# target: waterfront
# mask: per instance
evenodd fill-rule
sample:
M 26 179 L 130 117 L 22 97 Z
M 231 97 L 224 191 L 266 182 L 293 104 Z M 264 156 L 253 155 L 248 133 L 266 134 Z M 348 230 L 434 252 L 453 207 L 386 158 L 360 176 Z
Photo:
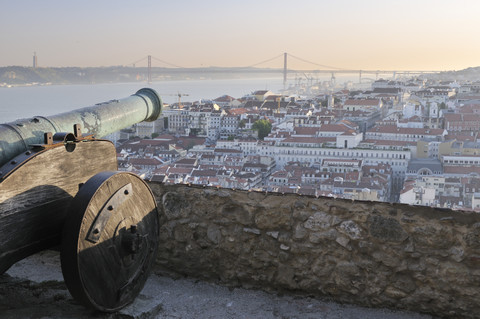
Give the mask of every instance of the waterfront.
M 244 78 L 240 79 L 202 80 L 159 81 L 148 84 L 144 82 L 82 85 L 56 85 L 34 86 L 22 86 L 6 88 L 0 88 L 0 123 L 10 122 L 22 118 L 26 118 L 39 115 L 44 116 L 52 115 L 110 100 L 123 98 L 135 93 L 139 88 L 148 87 L 155 89 L 162 98 L 164 103 L 173 103 L 178 102 L 178 94 L 188 94 L 188 96 L 182 96 L 182 101 L 196 101 L 200 99 L 214 99 L 226 94 L 238 98 L 251 93 L 256 90 L 269 90 L 278 94 L 283 88 L 283 78 L 279 75 L 278 77 L 264 78 Z M 286 86 L 294 84 L 295 79 L 289 79 Z M 352 79 L 346 77 L 337 83 Z M 326 77 L 318 80 L 326 81 L 330 78 Z

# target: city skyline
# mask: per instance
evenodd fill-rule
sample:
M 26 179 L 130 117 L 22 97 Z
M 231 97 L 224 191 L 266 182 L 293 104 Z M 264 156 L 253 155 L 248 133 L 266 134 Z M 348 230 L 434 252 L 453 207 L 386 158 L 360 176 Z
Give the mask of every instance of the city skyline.
M 454 2 L 425 0 L 417 1 L 362 1 L 342 0 L 333 2 L 302 0 L 291 3 L 287 1 L 245 1 L 241 2 L 210 0 L 200 2 L 180 1 L 172 3 L 112 1 L 63 2 L 56 0 L 41 2 L 27 0 L 16 2 L 4 2 L 0 20 L 2 51 L 0 66 L 31 66 L 33 53 L 37 54 L 39 67 L 61 67 L 72 66 L 87 67 L 128 65 L 150 54 L 168 63 L 184 67 L 235 67 L 250 66 L 287 52 L 318 64 L 347 69 L 420 70 L 458 70 L 479 65 L 480 45 L 475 40 L 475 31 L 480 25 L 476 16 L 480 11 L 480 3 L 468 0 Z M 297 69 L 315 69 L 311 64 L 289 59 L 289 67 Z M 284 65 L 281 58 L 257 66 L 279 68 Z M 155 59 L 153 66 L 170 66 Z

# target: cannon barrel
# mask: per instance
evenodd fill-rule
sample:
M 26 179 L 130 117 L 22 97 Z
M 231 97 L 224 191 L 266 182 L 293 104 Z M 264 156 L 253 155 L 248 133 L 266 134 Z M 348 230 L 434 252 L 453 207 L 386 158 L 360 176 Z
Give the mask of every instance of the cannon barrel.
M 143 121 L 153 121 L 157 119 L 161 113 L 163 107 L 161 99 L 155 90 L 148 88 L 144 88 L 129 97 L 118 100 L 112 100 L 92 106 L 48 117 L 38 116 L 28 119 L 23 119 L 4 124 L 0 124 L 0 167 L 16 156 L 29 149 L 32 144 L 44 144 L 44 133 L 51 132 L 54 134 L 58 132 L 72 132 L 74 124 L 81 124 L 83 133 L 94 135 L 97 139 L 117 131 Z

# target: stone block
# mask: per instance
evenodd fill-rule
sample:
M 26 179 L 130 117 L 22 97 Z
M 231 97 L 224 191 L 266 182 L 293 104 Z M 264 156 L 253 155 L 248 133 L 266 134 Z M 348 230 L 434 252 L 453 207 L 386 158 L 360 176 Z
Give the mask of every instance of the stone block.
M 222 237 L 221 232 L 218 226 L 212 224 L 208 226 L 207 231 L 207 236 L 210 241 L 215 244 L 219 244 Z
M 396 219 L 376 215 L 372 215 L 368 218 L 369 230 L 370 234 L 374 237 L 386 241 L 401 242 L 408 238 L 408 234 L 404 231 L 400 224 Z
M 252 228 L 243 228 L 243 230 L 245 233 L 249 233 L 257 235 L 260 235 L 261 233 L 262 232 L 258 229 Z
M 162 197 L 162 204 L 165 215 L 169 220 L 187 217 L 189 215 L 190 205 L 189 201 L 182 195 L 178 193 L 174 192 L 166 192 Z
M 334 229 L 329 229 L 329 230 L 322 232 L 311 232 L 309 235 L 309 241 L 316 244 L 320 243 L 323 241 L 332 241 L 336 240 L 337 236 L 337 231 Z
M 359 225 L 354 222 L 350 220 L 341 223 L 337 228 L 338 231 L 348 236 L 350 239 L 357 240 L 362 238 L 362 230 L 359 226 Z
M 297 239 L 301 239 L 306 237 L 308 233 L 308 232 L 301 224 L 297 224 L 295 227 L 294 234 L 294 238 Z
M 243 225 L 250 225 L 252 222 L 252 215 L 243 205 L 235 203 L 227 203 L 220 208 L 220 215 L 230 220 L 235 221 Z
M 352 250 L 352 247 L 350 246 L 349 245 L 350 240 L 346 237 L 342 236 L 338 236 L 335 241 L 343 247 L 349 250 Z
M 255 223 L 259 229 L 277 229 L 279 228 L 284 229 L 290 229 L 292 222 L 292 215 L 290 211 L 285 209 L 279 209 L 267 210 L 262 208 L 255 211 Z
M 324 230 L 333 226 L 341 222 L 341 220 L 336 216 L 322 212 L 316 212 L 306 220 L 303 224 L 304 228 L 315 231 L 319 231 Z

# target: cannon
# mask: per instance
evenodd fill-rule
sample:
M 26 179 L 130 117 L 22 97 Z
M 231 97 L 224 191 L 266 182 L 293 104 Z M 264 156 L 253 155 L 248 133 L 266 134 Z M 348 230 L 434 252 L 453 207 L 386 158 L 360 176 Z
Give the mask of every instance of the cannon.
M 67 287 L 74 298 L 87 307 L 106 312 L 114 312 L 132 302 L 142 289 L 154 263 L 158 244 L 159 224 L 156 202 L 148 185 L 138 176 L 132 173 L 118 171 L 116 148 L 112 142 L 100 138 L 142 121 L 155 121 L 162 112 L 162 102 L 155 90 L 144 88 L 127 98 L 100 103 L 93 106 L 48 117 L 37 116 L 0 125 L 0 274 L 4 273 L 13 263 L 45 249 L 59 248 L 62 271 Z

